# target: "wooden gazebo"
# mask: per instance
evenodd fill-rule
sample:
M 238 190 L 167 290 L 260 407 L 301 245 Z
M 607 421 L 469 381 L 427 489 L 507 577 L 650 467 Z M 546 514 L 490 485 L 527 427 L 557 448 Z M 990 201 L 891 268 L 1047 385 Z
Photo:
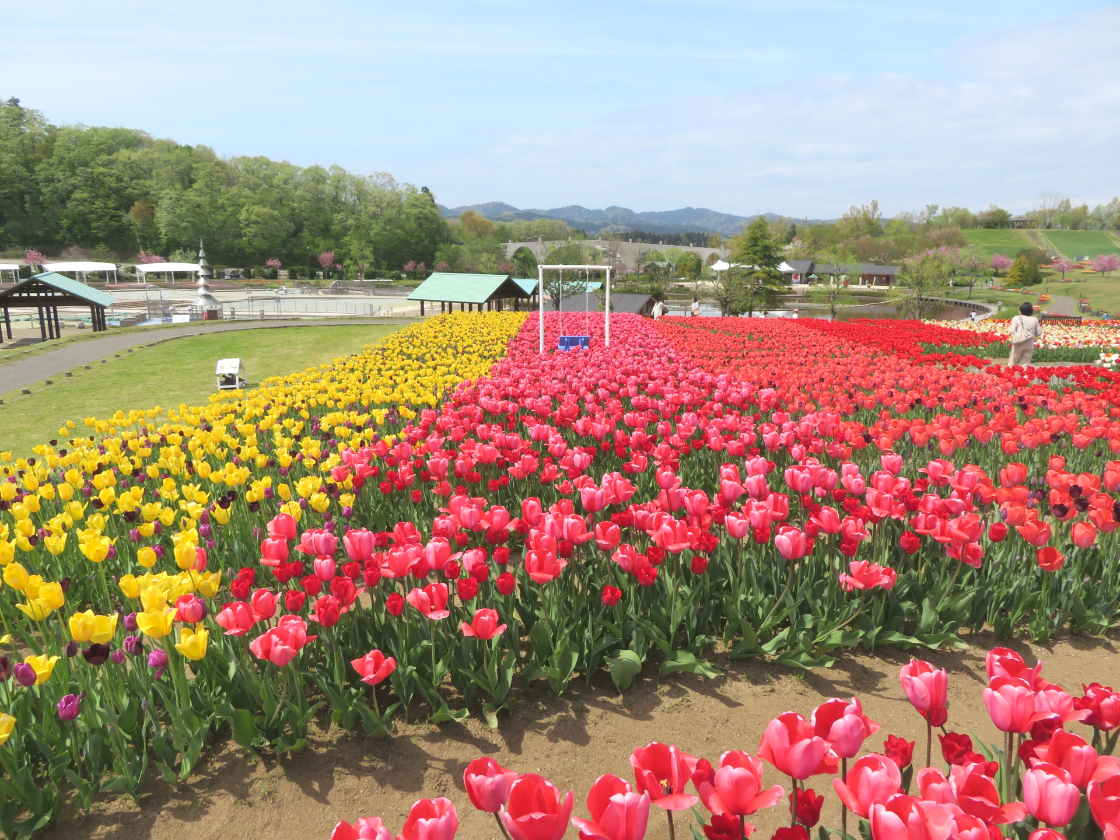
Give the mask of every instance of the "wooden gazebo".
M 114 296 L 54 272 L 46 272 L 32 277 L 0 292 L 0 307 L 3 311 L 4 325 L 9 341 L 13 338 L 10 313 L 11 309 L 37 308 L 43 341 L 58 338 L 62 332 L 58 311 L 59 306 L 89 308 L 93 332 L 106 331 L 105 309 L 115 302 Z

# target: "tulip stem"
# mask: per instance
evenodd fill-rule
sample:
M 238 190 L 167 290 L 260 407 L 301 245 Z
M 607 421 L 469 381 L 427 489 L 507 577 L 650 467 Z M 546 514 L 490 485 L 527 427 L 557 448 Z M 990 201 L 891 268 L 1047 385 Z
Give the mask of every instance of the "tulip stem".
M 845 803 L 842 800 L 842 840 L 847 840 L 848 834 L 847 830 L 848 814 L 848 810 Z M 847 758 L 845 757 L 841 759 L 842 765 L 842 779 L 846 782 L 848 770 L 847 769 Z
M 512 840 L 500 817 L 499 813 L 495 812 L 494 816 L 503 835 L 507 840 Z
M 932 730 L 932 725 L 927 716 L 927 740 L 926 763 L 926 768 L 930 767 L 931 763 Z
M 797 812 L 798 794 L 798 787 L 796 778 L 791 776 L 792 787 L 791 814 L 791 827 L 796 826 L 797 820 L 796 816 Z
M 746 840 L 747 836 L 746 829 L 746 820 L 745 815 L 740 814 L 740 836 L 741 840 Z
M 794 562 L 790 561 L 786 584 L 783 590 L 769 612 L 760 625 L 760 630 L 765 629 L 769 620 L 782 602 L 789 590 L 792 582 L 794 570 Z
M 675 840 L 675 831 L 673 817 L 673 811 L 667 809 L 666 814 L 667 812 L 669 831 L 669 840 Z

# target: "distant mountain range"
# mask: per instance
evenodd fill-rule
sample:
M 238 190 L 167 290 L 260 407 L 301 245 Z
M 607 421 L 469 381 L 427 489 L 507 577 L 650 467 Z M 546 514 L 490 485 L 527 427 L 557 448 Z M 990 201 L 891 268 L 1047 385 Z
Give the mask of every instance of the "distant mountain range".
M 590 209 L 577 205 L 544 210 L 530 209 L 522 210 L 502 202 L 489 202 L 452 208 L 438 206 L 445 218 L 454 218 L 471 209 L 493 221 L 533 220 L 547 218 L 562 220 L 574 228 L 582 229 L 590 233 L 619 233 L 635 229 L 656 233 L 717 232 L 725 235 L 733 235 L 756 217 L 722 213 L 704 208 L 689 207 L 667 211 L 636 212 L 625 207 L 611 206 L 604 209 Z M 770 219 L 779 218 L 776 213 L 761 214 Z

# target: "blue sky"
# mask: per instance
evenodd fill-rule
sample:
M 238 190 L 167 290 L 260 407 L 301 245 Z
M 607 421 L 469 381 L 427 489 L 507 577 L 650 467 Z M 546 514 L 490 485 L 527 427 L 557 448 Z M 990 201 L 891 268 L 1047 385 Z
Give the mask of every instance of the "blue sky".
M 623 205 L 639 211 L 702 205 L 723 212 L 835 216 L 852 204 L 877 199 L 889 214 L 934 203 L 1027 210 L 1047 191 L 1098 204 L 1120 192 L 1120 4 L 1075 0 L 943 0 L 939 3 L 796 0 L 761 2 L 316 2 L 48 2 L 43 5 L 5 1 L 0 96 L 17 96 L 56 123 L 124 125 L 190 144 L 208 144 L 222 155 L 261 154 L 299 164 L 337 164 L 356 172 L 383 172 L 430 189 L 448 206 L 500 199 L 522 208 Z

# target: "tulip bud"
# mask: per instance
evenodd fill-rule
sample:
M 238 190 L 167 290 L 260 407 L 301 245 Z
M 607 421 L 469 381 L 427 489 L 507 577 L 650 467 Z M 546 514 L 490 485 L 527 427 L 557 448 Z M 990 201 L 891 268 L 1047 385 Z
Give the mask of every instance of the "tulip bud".
M 80 699 L 77 695 L 67 694 L 57 704 L 58 716 L 61 721 L 72 721 L 77 718 L 80 713 Z
M 119 650 L 113 650 L 110 657 L 115 664 L 120 665 L 126 661 L 126 655 L 124 651 L 117 649 Z
M 14 666 L 13 673 L 15 678 L 18 683 L 25 687 L 30 687 L 35 684 L 37 677 L 35 670 L 29 665 L 25 663 L 18 663 Z

